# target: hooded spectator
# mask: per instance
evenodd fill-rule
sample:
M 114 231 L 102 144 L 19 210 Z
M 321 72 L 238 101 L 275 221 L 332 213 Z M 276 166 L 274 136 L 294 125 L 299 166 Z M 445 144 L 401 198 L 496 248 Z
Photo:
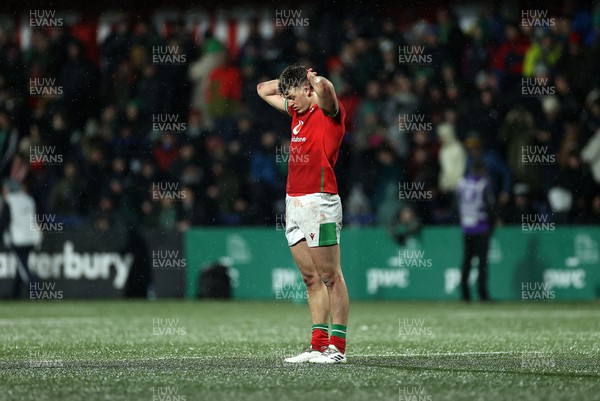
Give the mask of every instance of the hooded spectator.
M 442 123 L 437 128 L 437 134 L 441 145 L 438 157 L 441 169 L 439 179 L 439 189 L 444 192 L 450 192 L 454 190 L 458 182 L 465 172 L 467 157 L 464 147 L 456 137 L 455 133 L 454 126 L 448 123 Z

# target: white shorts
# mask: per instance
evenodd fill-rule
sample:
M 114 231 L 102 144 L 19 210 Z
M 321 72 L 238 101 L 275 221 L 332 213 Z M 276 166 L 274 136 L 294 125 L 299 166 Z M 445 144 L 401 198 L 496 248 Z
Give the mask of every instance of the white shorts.
M 342 207 L 340 198 L 338 194 L 318 193 L 299 196 L 292 196 L 286 195 L 286 228 L 285 233 L 289 246 L 293 246 L 303 239 L 306 239 L 308 247 L 312 247 L 329 246 L 339 244 L 342 225 Z

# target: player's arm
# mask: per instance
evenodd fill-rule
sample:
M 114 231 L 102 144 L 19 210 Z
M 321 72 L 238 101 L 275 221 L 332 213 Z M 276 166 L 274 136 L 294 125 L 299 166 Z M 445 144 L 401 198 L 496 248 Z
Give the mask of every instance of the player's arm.
M 278 86 L 278 80 L 272 80 L 264 82 L 257 84 L 257 92 L 260 97 L 273 107 L 278 110 L 284 113 L 289 114 L 287 107 L 287 100 L 280 95 L 277 90 Z
M 316 74 L 311 67 L 307 72 L 307 77 L 317 97 L 317 103 L 319 107 L 323 112 L 332 117 L 336 117 L 339 111 L 339 105 L 333 84 L 327 79 Z

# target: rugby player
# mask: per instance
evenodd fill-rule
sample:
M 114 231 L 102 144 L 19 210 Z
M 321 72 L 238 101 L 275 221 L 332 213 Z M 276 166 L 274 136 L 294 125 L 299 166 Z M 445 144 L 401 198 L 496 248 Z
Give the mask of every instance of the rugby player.
M 334 169 L 345 130 L 344 120 L 346 113 L 344 107 L 337 97 L 332 83 L 309 68 L 299 65 L 291 65 L 284 70 L 278 79 L 257 84 L 257 91 L 261 98 L 273 107 L 291 117 L 291 135 L 286 192 L 286 238 L 292 254 L 307 289 L 309 309 L 312 321 L 312 337 L 310 346 L 296 356 L 284 360 L 290 363 L 346 363 L 346 330 L 349 313 L 349 298 L 340 263 L 340 233 L 342 225 L 342 209 Z M 331 333 L 327 332 L 331 318 Z

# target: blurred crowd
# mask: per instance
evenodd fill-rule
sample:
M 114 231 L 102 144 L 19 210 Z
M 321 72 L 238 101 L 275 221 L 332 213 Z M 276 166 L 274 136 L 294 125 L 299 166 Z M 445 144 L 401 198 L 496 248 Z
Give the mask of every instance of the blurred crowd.
M 286 172 L 285 156 L 290 136 L 290 119 L 267 106 L 256 94 L 256 83 L 277 77 L 286 65 L 299 62 L 331 80 L 347 110 L 346 130 L 336 170 L 347 224 L 384 224 L 408 206 L 424 224 L 454 224 L 457 220 L 453 189 L 475 159 L 482 159 L 495 187 L 497 224 L 520 223 L 523 213 L 547 214 L 553 222 L 565 224 L 600 224 L 600 7 L 551 16 L 554 22 L 548 27 L 525 27 L 518 12 L 511 16 L 489 9 L 464 26 L 450 10 L 438 9 L 407 23 L 374 11 L 307 9 L 308 25 L 294 28 L 275 26 L 273 36 L 262 35 L 259 19 L 250 20 L 248 36 L 238 49 L 230 49 L 208 30 L 197 41 L 182 22 L 174 21 L 169 30 L 158 33 L 150 20 L 122 14 L 99 44 L 78 40 L 69 26 L 32 30 L 28 47 L 18 46 L 16 30 L 0 25 L 0 166 L 3 177 L 22 184 L 37 202 L 38 213 L 52 213 L 67 226 L 90 224 L 102 230 L 121 223 L 182 230 L 194 225 L 275 224 L 283 212 Z M 399 185 L 411 183 L 414 196 L 421 199 L 401 199 Z M 43 85 L 61 89 L 49 95 L 38 89 Z M 422 52 L 415 63 L 398 57 Z M 171 57 L 156 59 L 157 52 Z

